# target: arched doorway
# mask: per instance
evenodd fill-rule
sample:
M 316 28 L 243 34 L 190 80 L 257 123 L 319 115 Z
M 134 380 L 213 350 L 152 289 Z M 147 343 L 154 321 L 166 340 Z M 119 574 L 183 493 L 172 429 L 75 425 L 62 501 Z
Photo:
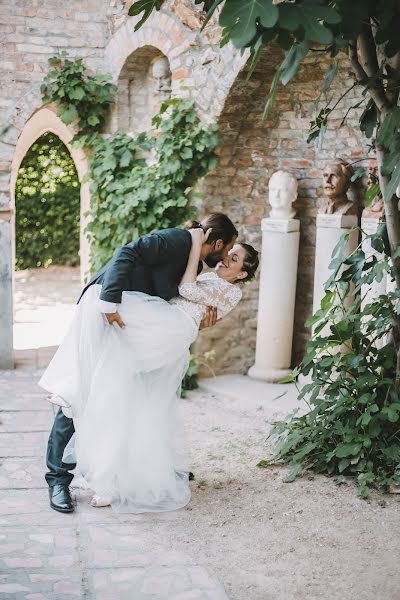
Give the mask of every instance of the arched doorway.
M 82 282 L 89 271 L 89 245 L 84 231 L 87 221 L 85 214 L 89 207 L 90 198 L 88 184 L 81 184 L 88 167 L 84 151 L 73 148 L 70 144 L 74 131 L 62 123 L 51 108 L 45 107 L 36 112 L 26 124 L 16 145 L 11 174 L 11 196 L 14 209 L 12 243 L 13 264 L 18 268 L 23 267 L 29 253 L 23 250 L 23 243 L 30 240 L 24 237 L 24 222 L 16 216 L 18 208 L 29 221 L 29 207 L 22 207 L 23 193 L 17 174 L 27 176 L 35 168 L 30 162 L 35 149 L 36 155 L 40 146 L 44 149 L 41 156 L 42 164 L 39 170 L 42 181 L 42 193 L 37 194 L 33 189 L 36 201 L 43 199 L 52 178 L 52 186 L 62 185 L 64 177 L 60 164 L 55 159 L 57 147 L 67 161 L 70 176 L 74 171 L 76 178 L 74 182 L 75 206 L 63 206 L 62 198 L 57 200 L 60 204 L 58 208 L 53 204 L 54 229 L 60 226 L 59 231 L 46 232 L 46 227 L 51 228 L 49 221 L 44 227 L 39 217 L 27 224 L 39 229 L 38 237 L 33 236 L 34 243 L 43 243 L 43 260 L 37 260 L 37 267 L 63 262 L 58 253 L 60 249 L 55 243 L 57 235 L 71 236 L 73 231 L 75 238 L 70 249 L 75 248 L 69 262 L 76 267 L 71 273 L 55 273 L 50 270 L 44 276 L 36 270 L 37 277 L 25 277 L 14 270 L 13 281 L 13 300 L 16 322 L 14 327 L 17 364 L 22 362 L 40 366 L 49 360 L 61 338 Z M 65 227 L 63 232 L 59 216 L 62 212 Z M 16 238 L 18 234 L 23 237 L 22 242 Z M 22 323 L 25 323 L 25 331 L 21 332 Z M 24 192 L 29 195 L 29 184 Z M 13 319 L 11 314 L 10 323 L 12 328 Z M 44 233 L 41 239 L 40 232 L 42 228 Z M 53 246 L 50 250 L 44 245 Z M 46 176 L 46 164 L 49 171 Z M 34 297 L 36 304 L 31 302 Z
M 59 344 L 72 315 L 74 304 L 80 289 L 79 256 L 80 234 L 80 184 L 74 162 L 65 144 L 54 133 L 45 133 L 35 141 L 21 162 L 15 186 L 15 257 L 14 290 L 14 348 L 17 359 L 21 359 L 21 351 L 54 347 Z

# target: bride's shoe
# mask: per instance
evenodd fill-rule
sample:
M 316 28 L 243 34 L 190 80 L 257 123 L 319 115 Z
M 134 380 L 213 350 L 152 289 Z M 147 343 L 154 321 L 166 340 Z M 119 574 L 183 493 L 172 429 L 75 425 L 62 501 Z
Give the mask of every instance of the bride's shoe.
M 111 499 L 106 497 L 107 496 L 102 496 L 95 494 L 97 495 L 94 495 L 90 503 L 92 507 L 103 507 L 110 506 L 111 504 Z

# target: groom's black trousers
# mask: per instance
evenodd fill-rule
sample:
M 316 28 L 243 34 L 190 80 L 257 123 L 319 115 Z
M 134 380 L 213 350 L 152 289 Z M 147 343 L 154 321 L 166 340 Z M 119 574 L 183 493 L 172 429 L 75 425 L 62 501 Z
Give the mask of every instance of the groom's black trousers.
M 46 480 L 49 486 L 51 487 L 57 484 L 61 484 L 70 485 L 74 475 L 68 471 L 75 468 L 76 464 L 67 464 L 62 462 L 63 453 L 65 448 L 75 431 L 72 419 L 65 416 L 60 408 L 56 416 L 50 435 L 48 443 L 46 460 L 49 471 L 46 474 Z

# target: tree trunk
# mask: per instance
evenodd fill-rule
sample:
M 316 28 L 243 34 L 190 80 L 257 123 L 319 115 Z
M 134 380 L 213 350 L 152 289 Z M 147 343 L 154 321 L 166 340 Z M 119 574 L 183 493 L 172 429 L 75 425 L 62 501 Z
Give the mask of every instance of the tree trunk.
M 395 194 L 389 201 L 385 200 L 384 204 L 385 214 L 385 218 L 388 236 L 391 254 L 393 257 L 393 255 L 400 245 L 400 219 L 398 207 L 399 200 Z M 380 186 L 383 197 L 385 197 L 385 189 L 388 181 L 386 177 L 381 175 L 381 170 L 385 154 L 384 148 L 377 146 L 376 151 Z M 400 258 L 393 259 L 393 264 L 395 271 L 396 286 L 400 288 Z

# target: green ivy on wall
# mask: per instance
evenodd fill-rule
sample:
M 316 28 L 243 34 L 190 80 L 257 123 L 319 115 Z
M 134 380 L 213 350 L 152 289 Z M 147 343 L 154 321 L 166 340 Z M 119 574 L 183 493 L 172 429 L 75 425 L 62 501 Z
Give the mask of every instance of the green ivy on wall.
M 16 207 L 16 269 L 40 267 L 46 267 L 51 264 L 75 266 L 79 264 L 80 184 L 74 163 L 67 148 L 57 136 L 49 133 L 42 136 L 33 144 L 22 161 L 18 174 L 15 193 Z
M 73 145 L 85 148 L 90 154 L 90 166 L 85 180 L 90 181 L 91 207 L 89 212 L 90 222 L 86 229 L 91 245 L 91 270 L 95 271 L 107 262 L 118 247 L 127 243 L 136 237 L 156 229 L 179 226 L 196 212 L 190 203 L 191 191 L 198 180 L 217 165 L 215 152 L 218 142 L 216 125 L 205 126 L 200 120 L 193 102 L 176 98 L 165 101 L 161 106 L 159 113 L 153 118 L 151 131 L 132 136 L 120 131 L 106 137 L 100 134 L 106 122 L 109 109 L 114 101 L 117 87 L 110 83 L 108 75 L 90 75 L 82 59 L 70 60 L 63 54 L 48 59 L 52 69 L 46 77 L 42 86 L 42 96 L 45 103 L 56 102 L 58 116 L 67 124 L 75 124 L 78 130 L 73 140 Z
M 45 105 L 54 101 L 57 105 L 57 113 L 63 122 L 68 125 L 75 123 L 79 131 L 73 139 L 72 144 L 77 147 L 92 147 L 97 141 L 98 133 L 103 129 L 108 117 L 110 108 L 114 104 L 117 87 L 111 83 L 111 76 L 106 74 L 90 75 L 82 59 L 70 60 L 65 52 L 59 55 L 51 57 L 48 62 L 52 69 L 46 76 L 41 87 L 42 99 Z
M 204 127 L 197 115 L 193 101 L 173 99 L 164 102 L 158 115 L 153 118 L 153 130 L 133 137 L 119 131 L 110 137 L 99 141 L 94 149 L 88 177 L 90 181 L 91 201 L 90 222 L 87 228 L 91 241 L 92 267 L 95 271 L 111 258 L 116 248 L 127 243 L 136 237 L 156 229 L 178 226 L 194 215 L 194 210 L 190 203 L 190 195 L 196 181 L 217 165 L 214 151 L 218 142 L 216 126 Z

